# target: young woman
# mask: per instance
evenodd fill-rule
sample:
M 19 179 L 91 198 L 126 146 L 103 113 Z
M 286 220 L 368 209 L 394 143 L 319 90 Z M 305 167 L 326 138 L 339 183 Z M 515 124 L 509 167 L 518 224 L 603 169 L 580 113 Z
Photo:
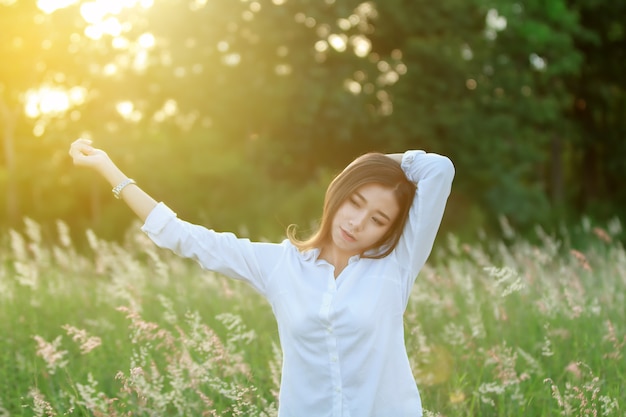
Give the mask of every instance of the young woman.
M 184 257 L 195 259 L 202 267 L 249 283 L 268 300 L 276 317 L 283 356 L 279 406 L 279 417 L 416 417 L 422 415 L 421 401 L 405 347 L 403 328 L 403 316 L 413 284 L 429 255 L 442 218 L 454 175 L 454 168 L 448 157 L 417 151 L 386 155 L 373 153 L 358 157 L 332 181 L 327 190 L 319 230 L 309 239 L 301 241 L 289 229 L 289 238 L 280 243 L 260 243 L 238 238 L 230 233 L 220 233 L 181 220 L 165 205 L 154 200 L 118 169 L 104 151 L 92 147 L 89 141 L 80 138 L 71 145 L 70 152 L 75 164 L 96 169 L 111 185 L 115 196 L 123 199 L 144 223 L 142 230 L 160 247 L 167 248 Z

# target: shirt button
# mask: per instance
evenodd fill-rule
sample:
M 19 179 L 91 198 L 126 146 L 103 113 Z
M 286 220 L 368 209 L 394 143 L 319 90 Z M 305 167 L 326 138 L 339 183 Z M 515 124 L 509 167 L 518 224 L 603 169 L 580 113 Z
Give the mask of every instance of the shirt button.
M 338 360 L 337 356 L 334 356 L 334 354 L 331 358 L 332 363 L 333 362 L 337 362 L 337 358 Z
M 330 334 L 334 333 L 333 332 L 333 328 L 329 326 L 328 328 L 327 326 L 327 332 Z
M 341 388 L 340 387 L 336 387 L 336 389 L 335 389 L 337 393 L 340 393 L 341 392 Z

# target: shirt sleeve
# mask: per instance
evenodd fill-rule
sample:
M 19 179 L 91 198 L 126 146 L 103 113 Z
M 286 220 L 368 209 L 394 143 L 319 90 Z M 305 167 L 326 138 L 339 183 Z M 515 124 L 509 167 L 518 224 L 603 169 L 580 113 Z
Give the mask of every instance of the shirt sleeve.
M 247 239 L 238 238 L 233 233 L 220 233 L 202 226 L 193 224 L 179 219 L 173 211 L 163 203 L 159 203 L 150 213 L 141 229 L 157 246 L 171 250 L 179 256 L 194 259 L 205 269 L 217 272 L 232 278 L 245 281 L 252 285 L 257 291 L 266 296 L 267 282 L 276 262 L 282 255 L 284 248 L 281 244 L 270 243 L 252 242 Z
M 404 152 L 402 159 L 401 166 L 410 181 L 416 183 L 417 189 L 402 235 L 394 251 L 395 256 L 404 273 L 403 279 L 406 285 L 405 297 L 406 301 L 417 276 L 431 252 L 436 235 L 442 219 L 448 197 L 450 193 L 455 170 L 451 160 L 444 156 L 419 150 Z

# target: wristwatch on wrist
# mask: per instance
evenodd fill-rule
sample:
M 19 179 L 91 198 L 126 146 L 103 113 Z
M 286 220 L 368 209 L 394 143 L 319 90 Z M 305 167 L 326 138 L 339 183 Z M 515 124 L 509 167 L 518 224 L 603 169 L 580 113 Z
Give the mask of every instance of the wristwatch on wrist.
M 131 179 L 132 178 L 127 178 L 121 182 L 112 189 L 113 194 L 116 199 L 120 199 L 121 198 L 120 194 L 123 189 L 127 186 L 131 184 L 136 184 L 135 180 Z

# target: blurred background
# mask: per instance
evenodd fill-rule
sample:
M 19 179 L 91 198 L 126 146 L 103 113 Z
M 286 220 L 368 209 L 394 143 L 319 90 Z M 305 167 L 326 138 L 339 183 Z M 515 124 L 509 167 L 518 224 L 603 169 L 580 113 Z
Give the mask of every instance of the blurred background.
M 550 231 L 579 225 L 582 218 L 601 224 L 626 218 L 626 195 L 626 2 L 603 0 L 387 0 L 381 1 L 317 0 L 0 0 L 0 227 L 22 229 L 26 217 L 41 223 L 45 234 L 53 239 L 59 219 L 81 234 L 87 227 L 106 239 L 121 239 L 134 219 L 128 208 L 111 196 L 110 187 L 91 171 L 73 167 L 67 153 L 69 144 L 79 136 L 91 138 L 149 193 L 171 206 L 182 218 L 256 239 L 280 239 L 287 224 L 298 223 L 305 234 L 320 215 L 324 191 L 331 178 L 356 156 L 367 151 L 396 152 L 414 148 L 446 154 L 455 162 L 457 174 L 442 229 L 470 238 L 499 231 L 503 221 L 522 233 L 532 233 L 537 224 Z

